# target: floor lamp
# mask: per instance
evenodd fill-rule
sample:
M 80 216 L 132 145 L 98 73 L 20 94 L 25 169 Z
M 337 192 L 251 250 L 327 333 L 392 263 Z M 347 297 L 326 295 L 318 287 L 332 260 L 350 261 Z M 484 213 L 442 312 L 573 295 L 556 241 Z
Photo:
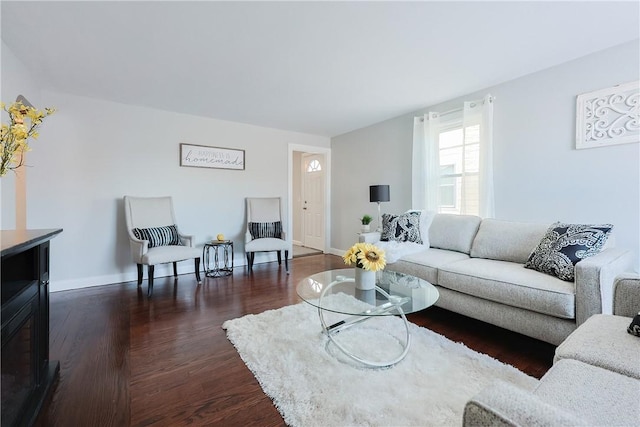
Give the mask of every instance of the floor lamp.
M 370 202 L 377 202 L 378 208 L 378 226 L 376 230 L 381 232 L 382 230 L 381 218 L 380 209 L 380 202 L 390 202 L 390 194 L 389 185 L 374 185 L 370 187 Z

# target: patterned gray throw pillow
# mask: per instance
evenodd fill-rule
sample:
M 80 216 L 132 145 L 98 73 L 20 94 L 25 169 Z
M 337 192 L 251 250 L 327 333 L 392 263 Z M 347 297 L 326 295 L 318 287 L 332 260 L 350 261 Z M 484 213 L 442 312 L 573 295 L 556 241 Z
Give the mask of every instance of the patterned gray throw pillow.
M 408 212 L 400 215 L 382 214 L 382 226 L 381 241 L 415 242 L 421 244 L 423 243 L 420 233 L 420 214 L 419 210 L 414 212 Z
M 575 277 L 575 265 L 581 260 L 599 253 L 604 245 L 613 227 L 611 224 L 594 225 L 584 224 L 566 224 L 558 222 L 551 225 L 537 247 L 530 255 L 526 263 L 525 268 L 533 269 L 559 278 L 566 281 L 573 281 Z

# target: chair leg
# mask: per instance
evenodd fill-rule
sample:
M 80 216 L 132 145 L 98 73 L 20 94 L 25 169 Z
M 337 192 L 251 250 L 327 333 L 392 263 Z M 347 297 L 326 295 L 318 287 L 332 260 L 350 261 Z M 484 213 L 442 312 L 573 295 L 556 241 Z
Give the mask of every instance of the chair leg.
M 178 276 L 177 271 L 177 262 L 173 262 L 173 265 L 174 277 L 177 277 Z
M 281 265 L 281 252 L 279 251 L 277 251 L 277 255 L 278 265 Z
M 148 268 L 148 297 L 151 297 L 153 292 L 154 269 L 154 265 L 149 265 Z
M 248 252 L 247 255 L 247 260 L 248 270 L 251 271 L 252 271 L 254 260 L 255 253 L 253 252 Z
M 137 284 L 139 287 L 142 283 L 143 277 L 143 268 L 142 264 L 137 264 Z
M 288 250 L 283 251 L 285 252 L 285 267 L 287 274 L 289 273 L 288 264 Z
M 195 258 L 195 272 L 198 284 L 199 283 L 201 283 L 200 268 L 200 258 L 198 257 L 199 258 Z

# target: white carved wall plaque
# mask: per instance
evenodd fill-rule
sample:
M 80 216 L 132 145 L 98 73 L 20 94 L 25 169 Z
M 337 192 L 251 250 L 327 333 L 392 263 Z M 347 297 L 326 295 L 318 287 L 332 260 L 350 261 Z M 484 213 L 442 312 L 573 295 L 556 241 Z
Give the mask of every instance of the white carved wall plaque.
M 617 85 L 606 89 L 583 94 L 577 96 L 576 141 L 576 148 L 580 149 L 627 143 L 640 142 L 640 81 Z

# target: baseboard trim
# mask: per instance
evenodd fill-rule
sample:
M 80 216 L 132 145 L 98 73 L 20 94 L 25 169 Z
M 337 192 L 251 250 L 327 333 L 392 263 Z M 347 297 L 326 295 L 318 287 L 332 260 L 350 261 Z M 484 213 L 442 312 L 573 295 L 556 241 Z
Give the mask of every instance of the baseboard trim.
M 63 280 L 51 280 L 49 286 L 50 292 L 56 292 L 123 283 L 132 282 L 137 282 L 137 270 L 134 264 L 129 270 L 118 274 L 106 275 Z M 173 276 L 173 272 L 172 263 L 156 265 L 154 277 L 157 278 Z M 267 253 L 257 253 L 254 265 L 276 261 L 278 256 L 273 252 Z M 183 263 L 178 263 L 178 275 L 189 274 L 194 274 L 195 270 L 193 262 L 185 262 Z M 236 255 L 234 258 L 234 269 L 243 268 L 246 266 L 246 257 Z M 144 267 L 143 285 L 146 286 L 147 276 L 147 268 Z M 292 252 L 289 252 L 289 259 L 292 259 Z M 204 270 L 201 270 L 202 277 L 204 279 Z
M 131 282 L 137 282 L 137 271 L 135 267 L 132 270 L 118 274 L 88 277 L 64 280 L 50 280 L 50 292 L 55 292 L 87 288 L 91 287 Z M 168 277 L 173 276 L 173 271 L 172 264 L 164 264 L 155 266 L 154 278 Z M 178 275 L 187 274 L 193 274 L 195 270 L 194 266 L 185 264 L 182 268 L 178 263 Z M 145 266 L 143 284 L 146 284 L 147 278 L 147 269 Z
M 342 257 L 346 251 L 346 250 L 334 248 L 330 248 L 326 253 L 328 253 L 334 255 L 340 256 Z

